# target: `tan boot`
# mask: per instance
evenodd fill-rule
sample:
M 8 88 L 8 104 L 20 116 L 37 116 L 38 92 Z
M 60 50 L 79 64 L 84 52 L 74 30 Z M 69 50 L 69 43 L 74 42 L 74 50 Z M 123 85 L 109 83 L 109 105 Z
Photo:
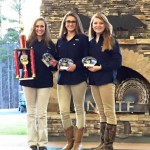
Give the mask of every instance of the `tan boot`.
M 104 136 L 106 124 L 106 122 L 101 122 L 100 125 L 100 143 L 97 147 L 93 148 L 90 149 L 92 150 L 100 150 L 100 149 L 104 143 Z
M 82 140 L 84 131 L 84 127 L 83 127 L 79 129 L 76 127 L 75 126 L 74 137 L 74 144 L 72 150 L 81 150 L 82 148 Z
M 74 140 L 74 130 L 73 126 L 70 127 L 65 130 L 65 135 L 67 140 L 67 144 L 61 149 L 63 150 L 71 150 L 73 146 Z

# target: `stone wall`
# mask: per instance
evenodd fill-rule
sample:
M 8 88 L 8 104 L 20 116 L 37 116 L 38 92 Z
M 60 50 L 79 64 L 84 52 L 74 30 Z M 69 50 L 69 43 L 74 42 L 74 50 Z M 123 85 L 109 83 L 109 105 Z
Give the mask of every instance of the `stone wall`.
M 148 115 L 140 114 L 139 115 L 135 114 L 117 114 L 117 121 L 118 119 L 117 128 L 117 137 L 122 138 L 124 138 L 134 136 L 150 136 L 150 118 Z M 63 136 L 64 134 L 64 129 L 63 129 L 60 117 L 60 114 L 56 113 L 49 112 L 48 117 L 48 130 L 49 136 Z M 86 126 L 84 134 L 85 138 L 86 137 L 94 135 L 99 135 L 99 119 L 98 114 L 86 114 Z M 73 119 L 73 123 L 75 126 L 75 114 L 71 114 L 71 118 Z
M 40 7 L 41 16 L 45 17 L 47 19 L 52 37 L 53 40 L 56 41 L 58 34 L 61 22 L 63 17 L 67 12 L 73 8 L 78 8 L 78 14 L 82 14 L 90 18 L 95 13 L 99 11 L 103 11 L 107 16 L 110 15 L 132 15 L 136 17 L 141 20 L 141 21 L 147 25 L 147 29 L 140 28 L 134 31 L 134 33 L 130 33 L 130 35 L 132 35 L 137 38 L 149 38 L 150 36 L 150 1 L 148 0 L 64 0 L 66 1 L 60 0 L 42 0 L 41 9 Z M 129 23 L 133 24 L 131 19 Z
M 129 37 L 125 36 L 127 32 L 121 32 L 120 35 L 123 35 L 122 38 L 118 38 L 121 47 L 123 58 L 123 65 L 132 69 L 142 74 L 142 76 L 146 78 L 146 80 L 150 82 L 150 68 L 149 59 L 150 55 L 145 55 L 147 51 L 150 53 L 150 46 L 149 48 L 150 40 L 150 0 L 42 0 L 40 11 L 41 15 L 47 20 L 52 38 L 55 43 L 57 39 L 61 22 L 64 15 L 73 8 L 73 9 L 78 8 L 78 14 L 80 14 L 90 18 L 95 13 L 99 11 L 105 12 L 106 16 L 112 15 L 117 16 L 130 15 L 134 16 L 140 20 L 147 25 L 147 29 L 141 28 L 137 28 L 131 32 Z M 117 126 L 117 136 L 122 138 L 132 136 L 143 136 L 150 135 L 150 120 L 149 116 L 142 114 L 117 114 L 118 123 Z M 56 83 L 55 86 L 52 90 L 50 102 L 48 110 L 49 111 L 48 116 L 48 128 L 49 136 L 60 136 L 64 135 L 64 131 L 62 127 L 60 116 L 57 112 L 59 112 L 57 99 L 56 92 Z M 99 135 L 99 118 L 97 114 L 86 114 L 86 129 L 84 135 L 85 136 L 95 135 Z M 72 114 L 73 121 L 75 125 L 75 114 Z M 131 19 L 128 24 L 133 24 Z M 57 78 L 54 78 L 55 83 Z M 131 37 L 136 39 L 129 39 Z M 58 76 L 56 72 L 55 77 Z M 143 67 L 140 67 L 141 63 Z M 85 31 L 87 32 L 87 28 Z

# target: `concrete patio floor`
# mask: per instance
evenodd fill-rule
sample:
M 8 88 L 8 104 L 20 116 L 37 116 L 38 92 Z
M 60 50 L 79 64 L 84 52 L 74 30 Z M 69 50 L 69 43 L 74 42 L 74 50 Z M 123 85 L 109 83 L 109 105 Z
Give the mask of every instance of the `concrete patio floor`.
M 30 150 L 30 149 L 27 144 L 27 136 L 25 135 L 0 135 L 0 150 Z M 114 149 L 117 150 L 150 150 L 150 143 L 129 143 L 115 142 L 114 145 Z M 60 149 L 64 146 L 66 142 L 64 141 L 59 141 L 59 138 L 56 137 L 55 139 L 54 137 L 52 141 L 49 141 L 48 144 L 48 150 L 54 150 L 60 148 Z M 83 150 L 85 149 L 89 149 L 98 145 L 98 142 L 83 142 Z

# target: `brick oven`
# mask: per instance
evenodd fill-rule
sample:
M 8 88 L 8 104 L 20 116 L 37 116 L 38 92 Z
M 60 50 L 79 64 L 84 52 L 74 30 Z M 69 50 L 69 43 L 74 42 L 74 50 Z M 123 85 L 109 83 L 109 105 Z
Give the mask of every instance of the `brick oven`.
M 79 14 L 84 27 L 85 33 L 87 33 L 88 29 L 89 22 L 92 15 L 98 11 L 101 11 L 107 15 L 114 28 L 115 37 L 118 39 L 121 48 L 121 52 L 123 57 L 123 62 L 122 66 L 118 71 L 117 81 L 116 96 L 116 109 L 118 120 L 118 127 L 117 136 L 121 137 L 136 136 L 142 136 L 150 134 L 150 121 L 149 117 L 150 105 L 150 42 L 150 13 L 149 9 L 150 5 L 150 0 L 64 0 L 66 1 L 58 0 L 42 0 L 41 6 L 40 8 L 41 16 L 45 17 L 48 22 L 49 27 L 53 41 L 56 42 L 57 39 L 61 21 L 63 16 L 70 10 L 75 11 Z M 61 124 L 58 107 L 56 92 L 56 84 L 55 84 L 52 92 L 48 110 L 49 112 L 48 120 L 49 126 L 49 134 L 52 135 L 58 136 L 63 134 L 63 130 Z M 88 136 L 95 134 L 99 134 L 98 126 L 99 122 L 98 121 L 99 119 L 97 114 L 95 113 L 96 109 L 94 102 L 91 97 L 90 90 L 87 90 L 86 101 L 85 107 L 87 112 L 87 130 L 85 134 Z M 73 113 L 72 115 L 73 119 L 75 117 Z M 54 78 L 54 84 L 56 81 Z

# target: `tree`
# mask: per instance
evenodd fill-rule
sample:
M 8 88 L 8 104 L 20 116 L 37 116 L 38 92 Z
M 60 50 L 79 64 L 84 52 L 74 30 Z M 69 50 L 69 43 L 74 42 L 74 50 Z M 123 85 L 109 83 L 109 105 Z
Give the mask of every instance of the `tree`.
M 3 43 L 18 43 L 19 31 L 16 30 L 12 28 L 8 28 L 7 33 L 5 34 L 3 39 Z
M 19 86 L 18 82 L 15 78 L 15 69 L 14 65 L 13 50 L 14 50 L 16 46 L 15 44 L 8 43 L 6 44 L 1 44 L 0 47 L 0 108 L 14 108 L 18 107 L 19 93 Z
M 16 21 L 19 25 L 18 27 L 20 27 L 21 21 L 22 14 L 21 16 L 21 14 L 23 5 L 25 1 L 26 0 L 12 0 L 11 6 L 12 10 L 14 10 L 15 11 L 17 16 L 17 20 L 10 20 L 14 22 Z
M 18 107 L 19 93 L 19 86 L 18 82 L 15 78 L 15 72 L 13 54 L 13 50 L 18 46 L 20 27 L 21 18 L 21 14 L 22 6 L 25 0 L 9 0 L 11 1 L 10 6 L 16 13 L 16 15 L 11 17 L 11 18 L 3 16 L 3 20 L 2 18 L 1 21 L 7 21 L 10 26 L 7 29 L 7 31 L 0 42 L 0 108 L 13 108 Z

